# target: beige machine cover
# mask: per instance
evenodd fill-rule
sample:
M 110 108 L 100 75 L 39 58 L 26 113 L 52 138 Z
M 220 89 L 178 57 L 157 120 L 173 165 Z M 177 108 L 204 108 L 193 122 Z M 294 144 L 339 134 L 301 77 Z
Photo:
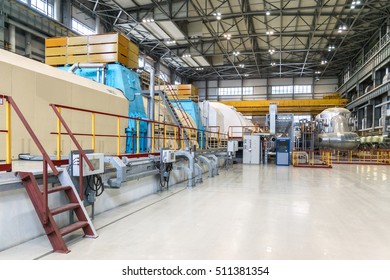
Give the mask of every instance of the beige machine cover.
M 49 155 L 56 155 L 56 135 L 49 134 L 56 131 L 56 117 L 52 109 L 49 105 L 51 103 L 111 113 L 128 116 L 128 102 L 121 92 L 115 89 L 35 61 L 0 49 L 0 94 L 12 96 L 42 143 Z M 16 159 L 20 153 L 39 154 L 38 150 L 14 112 L 12 112 L 12 158 Z M 62 114 L 73 132 L 80 133 L 91 133 L 91 114 L 62 109 Z M 96 115 L 96 134 L 117 134 L 117 119 L 113 117 L 100 116 Z M 96 152 L 102 152 L 108 154 L 116 154 L 116 138 L 104 137 L 97 137 L 96 142 Z M 75 148 L 67 135 L 62 135 L 62 155 L 68 155 L 69 151 Z M 84 149 L 90 149 L 92 145 L 91 136 L 78 136 L 79 141 Z M 5 133 L 0 133 L 0 160 L 5 159 Z M 0 105 L 0 130 L 5 129 L 5 105 Z M 121 132 L 124 136 L 124 132 L 127 122 L 124 118 L 121 122 Z M 125 138 L 121 138 L 121 152 L 125 151 Z

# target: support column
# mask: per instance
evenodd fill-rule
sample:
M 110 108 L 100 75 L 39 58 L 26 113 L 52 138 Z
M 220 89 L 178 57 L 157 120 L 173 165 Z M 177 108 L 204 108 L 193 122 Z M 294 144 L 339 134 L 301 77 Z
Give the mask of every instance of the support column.
M 61 0 L 54 0 L 54 19 L 60 22 L 61 22 Z
M 0 49 L 4 49 L 5 42 L 3 41 L 5 40 L 4 33 L 5 27 L 4 22 L 4 18 L 5 18 L 4 14 L 0 14 Z
M 102 25 L 101 26 L 101 21 L 99 17 L 97 16 L 96 15 L 95 22 L 95 30 L 97 34 L 101 34 L 104 33 L 104 29 Z
M 9 25 L 8 27 L 9 35 L 10 51 L 15 53 L 16 51 L 16 27 L 14 25 L 10 24 Z
M 66 26 L 70 28 L 73 26 L 71 26 L 72 18 L 72 9 L 71 0 L 63 0 L 62 3 L 62 23 Z
M 32 58 L 32 43 L 31 34 L 26 32 L 25 35 L 25 56 L 29 58 Z

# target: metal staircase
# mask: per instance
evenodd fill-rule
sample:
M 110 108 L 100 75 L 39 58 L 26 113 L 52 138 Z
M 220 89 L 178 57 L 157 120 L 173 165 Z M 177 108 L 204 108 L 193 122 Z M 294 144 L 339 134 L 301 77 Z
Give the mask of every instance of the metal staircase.
M 188 148 L 190 145 L 190 137 L 187 131 L 189 129 L 196 129 L 192 124 L 189 118 L 189 116 L 184 109 L 172 85 L 166 82 L 165 84 L 166 91 L 158 91 L 159 95 L 163 102 L 165 106 L 168 110 L 173 119 L 175 124 L 181 128 L 181 129 L 185 144 Z M 173 102 L 176 104 L 177 108 L 181 110 L 183 116 L 184 122 L 181 121 L 175 109 L 175 106 L 173 106 Z M 167 93 L 169 93 L 171 99 L 169 98 Z
M 66 253 L 70 252 L 63 238 L 63 236 L 81 229 L 83 230 L 85 237 L 95 238 L 98 236 L 78 194 L 66 171 L 61 171 L 59 175 L 60 181 L 63 181 L 62 177 L 69 177 L 67 181 L 68 185 L 63 185 L 50 188 L 47 190 L 48 195 L 63 192 L 67 196 L 68 203 L 51 209 L 45 208 L 44 195 L 36 180 L 34 175 L 30 172 L 19 172 L 18 175 L 27 191 L 46 234 L 52 246 L 54 251 L 61 253 Z M 54 218 L 57 215 L 66 212 L 73 212 L 78 220 L 64 227 L 59 228 Z
M 61 116 L 57 115 L 59 120 L 67 131 L 73 141 L 78 149 L 80 156 L 79 185 L 80 193 L 78 193 L 69 175 L 65 170 L 59 171 L 52 161 L 16 103 L 11 96 L 3 95 L 9 107 L 9 115 L 12 108 L 26 129 L 28 133 L 42 155 L 43 161 L 43 168 L 42 170 L 43 182 L 40 188 L 33 173 L 31 172 L 17 172 L 31 200 L 39 218 L 53 248 L 57 252 L 66 253 L 70 251 L 66 245 L 63 236 L 80 229 L 84 231 L 86 237 L 91 237 L 96 238 L 97 234 L 85 209 L 82 202 L 83 188 L 83 179 L 82 160 L 84 159 L 91 170 L 95 170 L 69 128 Z M 54 218 L 57 214 L 71 211 L 77 216 L 77 221 L 63 228 L 59 228 Z M 51 209 L 48 206 L 48 196 L 63 191 L 68 199 L 68 203 Z M 48 167 L 50 167 L 52 174 L 57 177 L 61 185 L 48 189 L 48 175 L 49 177 Z M 56 113 L 59 114 L 56 108 L 52 106 Z

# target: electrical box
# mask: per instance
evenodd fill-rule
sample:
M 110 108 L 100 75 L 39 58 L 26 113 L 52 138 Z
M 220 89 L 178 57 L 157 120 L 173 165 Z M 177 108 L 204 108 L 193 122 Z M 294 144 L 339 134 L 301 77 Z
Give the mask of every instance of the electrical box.
M 233 152 L 231 153 L 238 151 L 238 141 L 230 140 L 229 142 L 228 140 L 227 151 L 229 152 Z
M 83 176 L 88 176 L 93 175 L 100 174 L 104 173 L 104 154 L 102 153 L 88 153 L 86 155 L 94 168 L 93 172 L 89 167 L 84 158 L 82 161 L 83 163 Z M 80 176 L 79 171 L 79 156 L 81 156 L 77 153 L 78 154 L 72 153 L 70 159 L 70 164 L 72 165 L 71 170 L 72 168 L 72 176 Z
M 173 150 L 161 150 L 161 162 L 164 163 L 172 163 L 176 161 L 175 151 Z
M 260 164 L 260 136 L 256 135 L 252 135 L 254 136 L 244 136 L 243 145 L 243 163 L 246 164 Z
M 290 165 L 290 138 L 282 137 L 278 138 L 276 138 L 276 165 L 281 165 L 286 166 Z

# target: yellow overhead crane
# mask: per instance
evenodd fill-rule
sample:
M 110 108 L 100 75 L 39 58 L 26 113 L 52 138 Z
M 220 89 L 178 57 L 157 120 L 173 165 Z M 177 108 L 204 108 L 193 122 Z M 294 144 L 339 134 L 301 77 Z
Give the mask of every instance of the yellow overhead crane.
M 293 100 L 262 100 L 240 101 L 220 101 L 229 106 L 235 107 L 237 111 L 242 113 L 244 115 L 260 116 L 269 113 L 269 105 L 272 103 L 277 105 L 278 113 L 308 114 L 318 114 L 325 109 L 333 107 L 345 107 L 349 99 L 335 98 L 326 98 L 322 99 L 315 99 Z

